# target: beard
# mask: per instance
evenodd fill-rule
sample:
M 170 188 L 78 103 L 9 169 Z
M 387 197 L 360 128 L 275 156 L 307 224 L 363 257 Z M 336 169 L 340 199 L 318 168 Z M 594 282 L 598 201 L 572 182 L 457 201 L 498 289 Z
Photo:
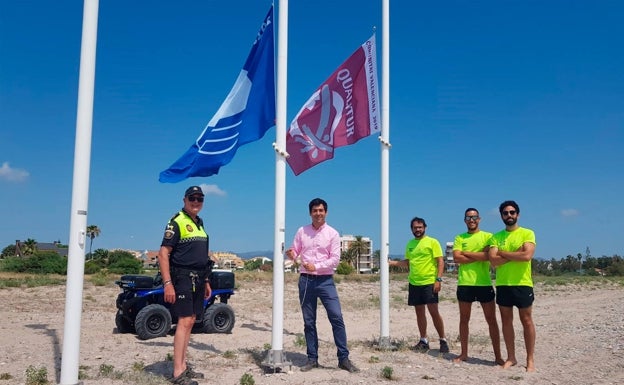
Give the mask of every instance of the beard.
M 504 220 L 505 224 L 508 226 L 512 226 L 516 224 L 517 222 L 517 217 L 508 217 L 508 218 Z

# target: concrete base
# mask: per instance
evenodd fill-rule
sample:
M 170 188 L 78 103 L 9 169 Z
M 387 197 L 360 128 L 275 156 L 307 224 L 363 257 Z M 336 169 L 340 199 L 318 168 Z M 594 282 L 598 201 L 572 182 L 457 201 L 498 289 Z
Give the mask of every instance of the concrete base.
M 375 347 L 379 350 L 397 350 L 397 347 L 391 343 L 390 337 L 380 337 L 376 346 Z
M 287 359 L 284 352 L 281 350 L 269 350 L 267 353 L 262 365 L 273 370 L 274 373 L 281 371 L 284 367 L 289 366 L 289 372 L 292 368 L 292 363 L 289 361 Z

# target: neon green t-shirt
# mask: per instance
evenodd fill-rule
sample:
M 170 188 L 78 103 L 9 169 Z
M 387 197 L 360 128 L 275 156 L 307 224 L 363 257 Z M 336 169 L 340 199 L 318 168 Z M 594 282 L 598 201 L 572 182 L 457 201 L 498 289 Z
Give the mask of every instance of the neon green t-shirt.
M 422 239 L 413 239 L 408 242 L 406 246 L 405 257 L 409 262 L 409 274 L 408 279 L 409 283 L 416 286 L 429 285 L 435 283 L 438 271 L 438 263 L 437 258 L 441 258 L 443 255 L 440 243 L 435 239 L 425 235 Z
M 510 261 L 501 265 L 496 267 L 496 286 L 528 286 L 533 287 L 531 268 L 531 261 Z M 516 251 L 526 242 L 536 244 L 534 232 L 529 229 L 520 227 L 511 232 L 503 230 L 493 235 L 487 245 L 494 246 L 503 251 Z
M 490 261 L 474 261 L 469 263 L 459 264 L 458 273 L 458 286 L 492 286 L 490 274 Z M 464 233 L 457 235 L 454 241 L 453 250 L 473 252 L 479 252 L 483 251 L 492 235 L 490 232 L 480 231 L 476 233 Z

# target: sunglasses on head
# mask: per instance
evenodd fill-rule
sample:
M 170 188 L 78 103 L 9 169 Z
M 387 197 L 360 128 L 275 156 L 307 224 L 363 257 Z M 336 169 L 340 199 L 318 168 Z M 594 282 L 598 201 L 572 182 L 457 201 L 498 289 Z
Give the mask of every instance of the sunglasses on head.
M 513 210 L 508 210 L 510 211 L 502 211 L 502 214 L 505 215 L 516 215 L 517 211 Z
M 471 220 L 475 221 L 479 219 L 479 216 L 475 215 L 471 216 L 465 216 L 464 220 L 466 221 L 470 221 Z
M 204 197 L 189 196 L 187 199 L 191 202 L 195 202 L 196 201 L 201 203 L 204 202 Z

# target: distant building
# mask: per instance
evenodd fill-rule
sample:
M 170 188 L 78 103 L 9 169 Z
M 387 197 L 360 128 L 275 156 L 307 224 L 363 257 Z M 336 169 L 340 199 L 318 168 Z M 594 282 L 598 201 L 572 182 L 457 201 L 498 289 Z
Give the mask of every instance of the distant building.
M 453 257 L 453 248 L 454 242 L 446 242 L 445 255 L 444 257 L 445 261 L 445 272 L 452 272 L 456 271 L 457 267 Z
M 240 269 L 244 268 L 244 261 L 237 255 L 233 253 L 229 252 L 224 252 L 216 251 L 211 253 L 211 257 L 216 263 L 218 268 L 229 269 Z
M 36 251 L 41 252 L 51 251 L 55 252 L 61 256 L 66 257 L 68 256 L 68 248 L 65 246 L 61 247 L 62 245 L 59 240 L 52 243 L 42 243 L 36 242 Z M 21 240 L 16 240 L 16 255 L 20 257 L 24 256 L 23 250 L 25 249 L 25 242 L 19 241 Z
M 375 262 L 373 258 L 373 244 L 372 240 L 368 237 L 362 237 L 361 239 L 366 246 L 364 251 L 360 254 L 359 261 L 355 260 L 356 268 L 357 273 L 372 273 L 373 269 L 378 268 L 378 266 L 375 266 Z M 352 235 L 345 234 L 340 237 L 340 243 L 341 253 L 345 251 L 349 250 L 352 243 L 356 241 L 356 237 Z

